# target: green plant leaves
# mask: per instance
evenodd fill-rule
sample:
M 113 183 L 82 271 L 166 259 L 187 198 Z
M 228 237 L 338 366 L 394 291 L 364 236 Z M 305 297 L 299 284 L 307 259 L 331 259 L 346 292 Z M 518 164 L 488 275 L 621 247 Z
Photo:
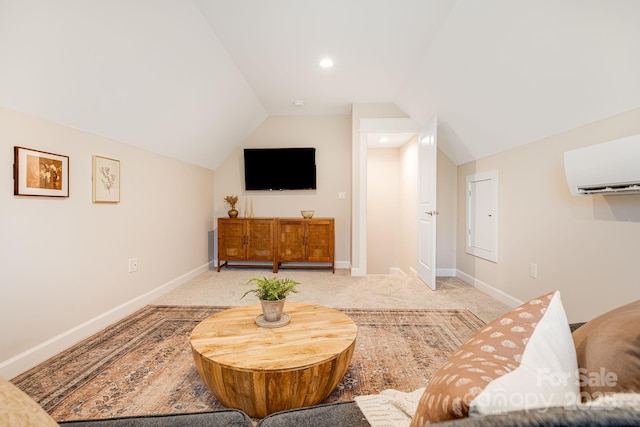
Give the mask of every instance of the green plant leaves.
M 253 285 L 254 287 L 243 294 L 241 299 L 251 293 L 262 300 L 273 301 L 284 299 L 290 293 L 296 293 L 297 291 L 296 287 L 299 283 L 287 278 L 277 278 L 279 277 L 265 278 L 253 278 L 244 285 Z

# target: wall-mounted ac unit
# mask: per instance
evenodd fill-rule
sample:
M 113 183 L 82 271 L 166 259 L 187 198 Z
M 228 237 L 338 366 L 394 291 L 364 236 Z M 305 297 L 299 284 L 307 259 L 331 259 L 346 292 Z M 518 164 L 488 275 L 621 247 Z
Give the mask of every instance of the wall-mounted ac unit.
M 640 134 L 631 136 L 586 147 L 570 151 L 564 153 L 565 175 L 572 195 L 615 194 L 640 194 Z

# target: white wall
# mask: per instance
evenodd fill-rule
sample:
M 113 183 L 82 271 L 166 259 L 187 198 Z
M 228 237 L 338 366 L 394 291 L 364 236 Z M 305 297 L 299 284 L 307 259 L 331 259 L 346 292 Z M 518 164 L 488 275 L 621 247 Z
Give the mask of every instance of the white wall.
M 114 141 L 5 109 L 0 109 L 0 264 L 0 337 L 0 375 L 10 378 L 140 307 L 157 295 L 208 268 L 208 232 L 213 228 L 213 171 L 130 147 Z M 15 145 L 69 156 L 70 198 L 25 197 L 13 195 L 12 165 Z M 92 176 L 91 157 L 96 154 L 117 159 L 121 162 L 121 202 L 117 204 L 93 204 L 91 190 Z M 128 273 L 128 258 L 138 258 L 139 272 Z
M 400 268 L 400 238 L 401 190 L 400 148 L 369 148 L 367 159 L 367 274 L 389 274 L 391 268 Z
M 554 289 L 561 291 L 564 304 L 570 321 L 585 321 L 612 308 L 640 299 L 640 281 L 638 271 L 638 243 L 640 239 L 640 195 L 574 197 L 570 195 L 564 174 L 563 153 L 569 150 L 640 133 L 640 108 L 550 137 L 527 145 L 459 166 L 458 173 L 457 267 L 462 275 L 484 288 L 489 288 L 524 301 Z M 495 263 L 465 254 L 465 176 L 494 169 L 499 171 L 499 260 Z M 530 263 L 538 265 L 538 279 L 530 278 Z
M 233 152 L 215 172 L 215 217 L 227 217 L 228 206 L 223 200 L 226 195 L 238 195 L 241 215 L 248 199 L 252 201 L 255 217 L 301 217 L 300 211 L 304 209 L 315 210 L 315 217 L 335 217 L 335 252 L 336 268 L 348 268 L 350 263 L 350 242 L 351 230 L 350 217 L 351 157 L 350 122 L 349 116 L 271 116 L 264 121 L 244 142 L 242 147 Z M 243 148 L 276 148 L 289 147 L 316 147 L 317 190 L 265 191 L 244 191 Z M 346 192 L 346 199 L 338 199 L 338 192 Z

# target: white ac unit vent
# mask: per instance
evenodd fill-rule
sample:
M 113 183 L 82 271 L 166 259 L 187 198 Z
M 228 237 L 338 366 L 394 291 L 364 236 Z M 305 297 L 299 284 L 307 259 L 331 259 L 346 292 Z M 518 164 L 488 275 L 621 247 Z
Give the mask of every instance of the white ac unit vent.
M 570 151 L 564 153 L 565 175 L 572 195 L 588 195 L 601 194 L 605 195 L 622 194 L 640 194 L 640 134 L 631 136 Z

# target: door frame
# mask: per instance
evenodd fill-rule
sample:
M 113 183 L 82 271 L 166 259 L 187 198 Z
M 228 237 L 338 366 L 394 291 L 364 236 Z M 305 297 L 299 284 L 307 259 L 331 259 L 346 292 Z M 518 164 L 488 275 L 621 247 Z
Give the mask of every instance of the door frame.
M 353 153 L 357 153 L 356 166 L 353 176 L 352 188 L 356 188 L 360 190 L 352 194 L 352 261 L 351 276 L 366 276 L 367 272 L 367 174 L 368 140 L 368 133 L 413 133 L 418 134 L 420 128 L 414 119 L 408 118 L 361 118 L 359 125 L 359 137 L 354 142 Z

